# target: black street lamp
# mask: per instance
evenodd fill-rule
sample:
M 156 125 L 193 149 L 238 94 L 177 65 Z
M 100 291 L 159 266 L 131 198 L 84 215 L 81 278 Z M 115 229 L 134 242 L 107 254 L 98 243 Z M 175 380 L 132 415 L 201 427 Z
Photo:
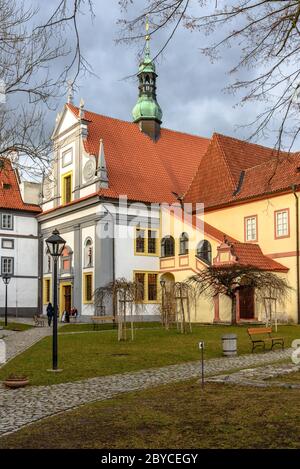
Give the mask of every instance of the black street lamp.
M 5 285 L 5 328 L 7 325 L 8 308 L 7 301 L 7 288 L 9 283 L 11 279 L 11 276 L 8 274 L 3 274 L 2 277 L 2 279 Z
M 62 253 L 64 249 L 66 242 L 63 238 L 61 238 L 57 229 L 55 229 L 50 237 L 46 241 L 49 252 L 53 259 L 53 263 L 54 267 L 53 272 L 53 306 L 54 310 L 53 325 L 53 370 L 57 370 L 58 358 L 58 346 L 57 323 L 58 310 L 57 293 L 57 284 L 58 280 L 57 275 L 57 268 L 58 260 Z

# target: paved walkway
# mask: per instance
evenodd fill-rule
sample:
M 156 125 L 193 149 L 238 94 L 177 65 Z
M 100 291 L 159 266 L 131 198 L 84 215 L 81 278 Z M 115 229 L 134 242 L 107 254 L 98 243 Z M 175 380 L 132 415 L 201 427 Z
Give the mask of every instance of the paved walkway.
M 23 331 L 19 332 L 9 331 L 0 330 L 0 338 L 4 335 L 3 339 L 6 344 L 6 361 L 10 360 L 27 349 L 40 340 L 45 337 L 52 334 L 52 328 L 47 326 L 43 327 L 36 327 Z
M 98 377 L 71 383 L 66 383 L 48 386 L 37 386 L 14 390 L 8 389 L 1 385 L 0 390 L 0 435 L 14 431 L 30 423 L 46 417 L 90 402 L 108 399 L 122 393 L 149 388 L 155 386 L 200 377 L 200 363 L 197 361 L 136 372 L 112 375 L 105 377 Z M 252 354 L 235 357 L 210 359 L 205 362 L 205 376 L 214 375 L 229 370 L 266 364 L 290 358 L 292 349 L 287 349 L 283 351 L 274 351 L 261 354 Z
M 279 381 L 275 381 L 275 378 L 300 371 L 300 365 L 296 365 L 291 363 L 285 363 L 278 365 L 274 364 L 252 369 L 251 368 L 240 370 L 236 372 L 228 374 L 224 374 L 207 378 L 207 382 L 214 382 L 226 384 L 233 384 L 241 386 L 267 387 L 271 386 L 289 388 L 300 388 L 300 383 L 292 383 Z

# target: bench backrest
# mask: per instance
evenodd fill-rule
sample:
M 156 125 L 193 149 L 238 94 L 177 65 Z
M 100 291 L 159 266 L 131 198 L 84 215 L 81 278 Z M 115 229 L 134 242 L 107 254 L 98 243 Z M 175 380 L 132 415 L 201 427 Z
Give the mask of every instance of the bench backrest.
M 247 331 L 250 336 L 252 335 L 263 334 L 268 334 L 272 333 L 272 328 L 267 328 L 260 327 L 256 328 L 248 328 Z

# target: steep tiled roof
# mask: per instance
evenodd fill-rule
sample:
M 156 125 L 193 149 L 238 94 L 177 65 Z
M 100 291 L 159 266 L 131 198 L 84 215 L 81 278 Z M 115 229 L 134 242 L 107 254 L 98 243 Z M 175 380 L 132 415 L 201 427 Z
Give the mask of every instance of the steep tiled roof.
M 7 159 L 1 158 L 0 161 L 1 164 L 0 169 L 0 209 L 18 210 L 32 212 L 36 212 L 38 213 L 42 211 L 38 205 L 27 204 L 23 202 L 17 178 L 16 171 L 12 167 L 11 162 Z
M 211 237 L 223 244 L 230 246 L 232 255 L 236 257 L 236 260 L 239 265 L 256 267 L 263 270 L 270 271 L 287 272 L 289 269 L 271 258 L 263 254 L 259 245 L 257 244 L 240 242 L 204 221 L 203 227 L 205 236 Z M 195 228 L 199 227 L 199 223 L 198 223 L 195 215 L 194 214 L 192 223 Z
M 109 190 L 102 189 L 101 192 L 109 197 L 126 194 L 128 199 L 149 202 L 174 202 L 176 199 L 172 192 L 182 195 L 187 189 L 209 144 L 209 139 L 161 128 L 161 137 L 155 143 L 146 135 L 140 131 L 137 124 L 131 123 L 85 111 L 83 116 L 88 121 L 88 135 L 85 145 L 86 152 L 98 156 L 100 138 L 103 139 L 104 148 L 109 180 Z M 68 104 L 69 109 L 78 117 L 78 108 Z
M 259 245 L 257 244 L 248 243 L 234 242 L 232 245 L 232 253 L 237 257 L 237 261 L 239 265 L 256 267 L 263 270 L 270 271 L 276 271 L 287 272 L 289 269 L 283 265 L 268 257 L 263 254 Z
M 295 182 L 300 184 L 300 173 L 297 174 L 296 168 L 300 162 L 298 155 L 292 155 L 282 152 L 278 153 L 273 149 L 223 136 L 214 133 L 207 151 L 201 161 L 196 174 L 184 198 L 185 202 L 203 202 L 206 208 L 229 204 L 250 197 L 256 197 L 286 189 Z

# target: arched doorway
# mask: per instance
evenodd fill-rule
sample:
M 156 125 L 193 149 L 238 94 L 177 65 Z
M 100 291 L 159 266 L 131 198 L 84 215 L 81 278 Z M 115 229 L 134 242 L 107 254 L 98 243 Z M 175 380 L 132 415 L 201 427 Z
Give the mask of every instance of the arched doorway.
M 170 323 L 175 321 L 176 311 L 176 306 L 174 294 L 175 276 L 171 273 L 167 272 L 162 275 L 160 279 L 161 291 L 162 316 L 162 323 Z

